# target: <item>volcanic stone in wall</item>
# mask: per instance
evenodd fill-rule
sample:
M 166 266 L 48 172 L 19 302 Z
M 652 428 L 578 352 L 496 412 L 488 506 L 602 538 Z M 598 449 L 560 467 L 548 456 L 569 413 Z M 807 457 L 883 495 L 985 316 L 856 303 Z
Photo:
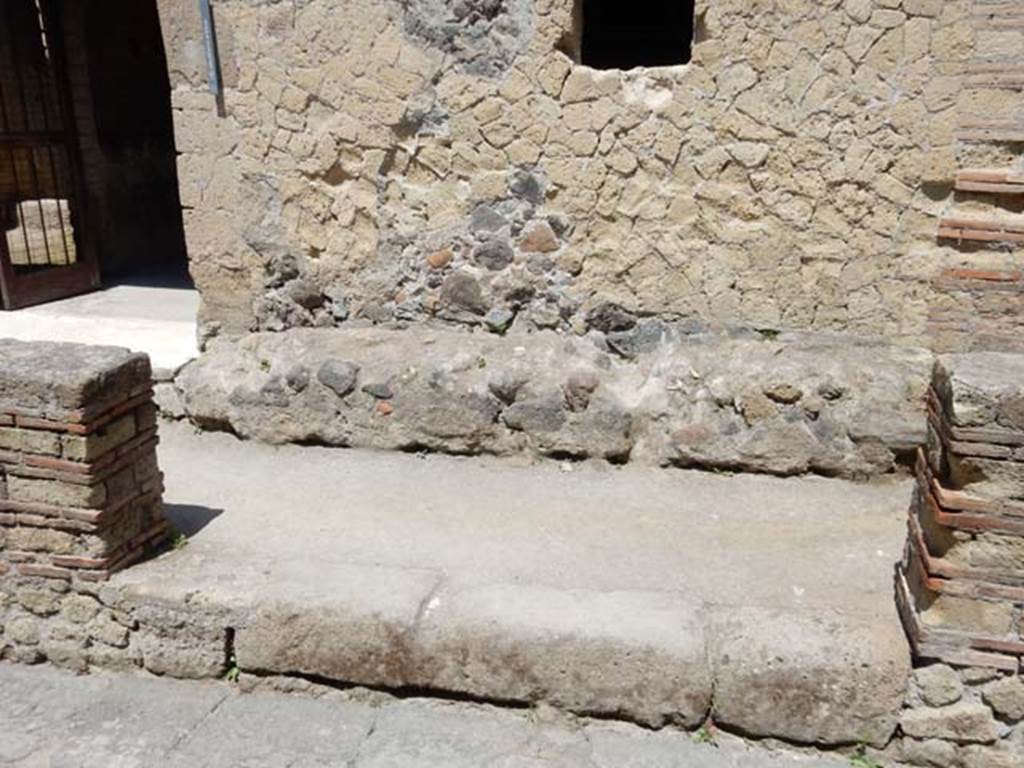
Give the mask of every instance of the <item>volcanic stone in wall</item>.
M 342 329 L 300 329 L 217 341 L 176 379 L 188 415 L 199 424 L 274 443 L 295 442 L 390 449 L 499 454 L 533 453 L 556 458 L 590 458 L 790 475 L 805 472 L 864 477 L 891 471 L 896 461 L 924 440 L 924 399 L 932 357 L 926 352 L 797 336 L 775 339 L 677 335 L 662 327 L 655 338 L 627 345 L 628 330 L 571 338 L 552 332 L 500 335 L 438 326 L 398 330 L 353 326 Z
M 405 29 L 407 33 L 450 54 L 470 73 L 490 77 L 497 77 L 508 68 L 514 59 L 526 49 L 533 26 L 533 9 L 531 0 L 404 0 L 405 14 Z

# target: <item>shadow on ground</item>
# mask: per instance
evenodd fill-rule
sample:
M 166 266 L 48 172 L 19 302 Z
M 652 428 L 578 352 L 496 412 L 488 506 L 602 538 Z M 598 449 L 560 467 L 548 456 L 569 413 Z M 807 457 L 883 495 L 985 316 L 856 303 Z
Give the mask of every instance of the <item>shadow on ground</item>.
M 215 509 L 200 505 L 178 504 L 164 504 L 164 511 L 165 517 L 175 530 L 186 537 L 190 538 L 207 526 L 210 522 L 223 513 L 223 509 Z

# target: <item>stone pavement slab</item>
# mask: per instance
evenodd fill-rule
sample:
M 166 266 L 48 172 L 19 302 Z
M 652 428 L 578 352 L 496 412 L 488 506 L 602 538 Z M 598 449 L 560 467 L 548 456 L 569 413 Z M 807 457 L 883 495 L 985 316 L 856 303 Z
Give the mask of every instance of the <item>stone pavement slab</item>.
M 298 674 L 372 686 L 447 691 L 495 701 L 544 702 L 578 713 L 697 727 L 707 715 L 742 732 L 816 744 L 884 743 L 892 732 L 905 694 L 910 656 L 892 599 L 891 569 L 902 547 L 909 485 L 903 481 L 858 484 L 820 478 L 785 479 L 599 465 L 415 455 L 248 443 L 224 434 L 201 434 L 180 423 L 163 425 L 160 462 L 166 474 L 168 515 L 190 538 L 186 547 L 117 575 L 102 594 L 141 619 L 137 652 L 146 669 L 185 677 L 222 673 L 228 644 L 241 670 L 278 675 Z
M 841 768 L 849 763 L 840 757 L 767 750 L 721 735 L 717 746 L 698 743 L 688 734 L 672 730 L 652 732 L 636 726 L 559 717 L 542 710 L 509 710 L 488 706 L 414 698 L 401 700 L 378 696 L 358 700 L 359 692 L 333 692 L 318 698 L 275 692 L 244 693 L 227 683 L 177 681 L 147 677 L 104 674 L 77 676 L 48 667 L 24 667 L 0 663 L 0 764 L 6 768 L 238 768 L 331 768 L 538 768 L 556 766 L 563 768 Z
M 174 371 L 198 355 L 197 336 L 198 292 L 191 289 L 117 285 L 87 294 L 14 311 L 0 313 L 0 337 L 32 342 L 40 341 L 63 342 L 122 347 L 148 354 L 155 370 Z

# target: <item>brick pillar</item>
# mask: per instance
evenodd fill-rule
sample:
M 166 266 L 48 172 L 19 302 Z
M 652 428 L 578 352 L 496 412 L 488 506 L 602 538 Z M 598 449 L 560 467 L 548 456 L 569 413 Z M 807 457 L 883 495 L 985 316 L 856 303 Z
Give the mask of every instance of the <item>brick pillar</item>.
M 162 478 L 156 460 L 156 410 L 152 402 L 151 368 L 147 356 L 116 348 L 54 343 L 26 343 L 0 339 L 0 575 L 97 582 L 133 562 L 163 541 L 168 529 L 161 512 Z
M 990 353 L 942 356 L 936 364 L 929 400 L 929 445 L 918 454 L 917 485 L 910 514 L 908 545 L 897 579 L 897 591 L 902 615 L 918 657 L 957 665 L 993 668 L 1018 673 L 1024 656 L 1024 355 Z

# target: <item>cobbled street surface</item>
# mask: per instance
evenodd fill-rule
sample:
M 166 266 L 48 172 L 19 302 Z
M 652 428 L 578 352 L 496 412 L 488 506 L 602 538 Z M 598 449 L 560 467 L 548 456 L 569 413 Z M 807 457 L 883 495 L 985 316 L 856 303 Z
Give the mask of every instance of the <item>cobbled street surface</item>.
M 577 768 L 840 768 L 850 763 L 840 758 L 774 752 L 719 735 L 717 747 L 697 742 L 692 735 L 668 730 L 653 733 L 627 724 L 569 719 L 550 713 L 420 699 L 396 699 L 372 692 L 332 692 L 325 696 L 269 691 L 245 693 L 232 684 L 186 682 L 137 676 L 102 674 L 78 676 L 48 667 L 25 667 L 0 663 L 0 766 L 72 768 L 186 767 L 303 768 L 334 766 L 341 768 L 465 768 L 476 766 L 523 768 L 538 766 Z

